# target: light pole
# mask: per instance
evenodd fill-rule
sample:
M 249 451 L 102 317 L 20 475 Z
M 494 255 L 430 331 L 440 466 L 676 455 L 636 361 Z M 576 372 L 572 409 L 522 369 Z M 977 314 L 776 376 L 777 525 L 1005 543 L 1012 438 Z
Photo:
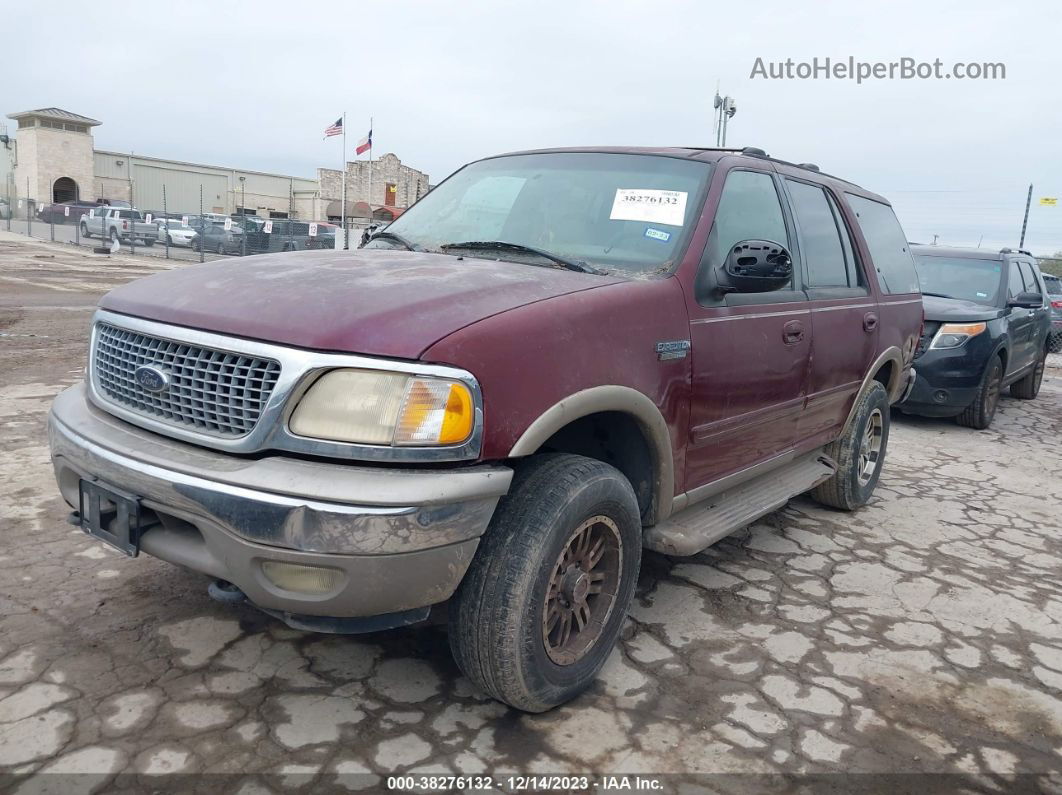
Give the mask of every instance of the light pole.
M 736 102 L 732 97 L 728 96 L 721 97 L 717 91 L 714 98 L 713 106 L 716 110 L 716 122 L 715 126 L 716 134 L 716 147 L 725 149 L 728 120 L 736 114 L 737 107 Z

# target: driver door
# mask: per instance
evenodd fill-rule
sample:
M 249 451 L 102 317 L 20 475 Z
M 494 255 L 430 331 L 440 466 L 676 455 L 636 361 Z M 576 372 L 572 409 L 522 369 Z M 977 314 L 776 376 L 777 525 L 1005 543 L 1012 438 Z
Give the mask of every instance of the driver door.
M 795 256 L 793 227 L 773 173 L 742 168 L 728 171 L 710 234 L 700 264 L 694 294 L 687 297 L 692 353 L 691 415 L 685 489 L 689 491 L 789 452 L 794 446 L 806 397 L 812 329 L 810 308 L 797 266 L 789 287 L 766 293 L 720 293 L 714 289 L 715 274 L 733 245 L 742 240 L 768 240 L 782 244 Z

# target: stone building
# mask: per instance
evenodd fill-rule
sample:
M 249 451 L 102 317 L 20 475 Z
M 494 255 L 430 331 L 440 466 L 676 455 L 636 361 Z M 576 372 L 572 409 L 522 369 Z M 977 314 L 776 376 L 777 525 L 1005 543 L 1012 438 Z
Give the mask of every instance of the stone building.
M 101 125 L 99 121 L 57 108 L 45 108 L 8 115 L 18 125 L 13 152 L 14 166 L 7 192 L 11 196 L 21 196 L 37 202 L 48 201 L 65 201 L 86 197 L 94 192 L 93 149 L 92 128 Z
M 371 162 L 371 196 L 369 161 L 347 161 L 346 200 L 347 217 L 355 220 L 367 218 L 371 207 L 373 219 L 390 221 L 427 192 L 429 188 L 429 175 L 403 164 L 395 154 L 389 153 Z M 318 180 L 328 219 L 338 221 L 341 215 L 342 173 L 339 169 L 318 168 Z
M 317 179 L 194 163 L 95 148 L 93 130 L 102 122 L 58 108 L 43 108 L 8 115 L 18 124 L 16 134 L 0 141 L 0 198 L 29 199 L 28 208 L 74 199 L 86 201 L 125 201 L 145 211 L 187 213 L 210 212 L 230 214 L 243 213 L 269 218 L 292 217 L 305 220 L 340 220 L 340 170 L 319 169 Z M 368 161 L 348 162 L 347 213 L 351 219 L 368 219 L 370 203 L 377 219 L 390 220 L 428 190 L 428 176 L 402 164 L 397 155 L 388 154 L 372 162 L 372 197 L 369 193 Z

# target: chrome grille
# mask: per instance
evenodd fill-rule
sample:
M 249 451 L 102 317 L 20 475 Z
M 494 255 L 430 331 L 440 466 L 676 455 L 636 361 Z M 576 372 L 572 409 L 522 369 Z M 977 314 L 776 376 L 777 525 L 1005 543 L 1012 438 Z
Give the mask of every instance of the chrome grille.
M 100 322 L 96 328 L 96 339 L 93 356 L 93 371 L 99 393 L 112 402 L 147 417 L 212 435 L 230 438 L 246 435 L 254 429 L 279 378 L 281 368 L 278 361 L 188 344 L 131 331 Z M 136 369 L 144 365 L 153 366 L 165 372 L 169 380 L 168 386 L 157 392 L 149 391 L 139 384 L 134 376 Z

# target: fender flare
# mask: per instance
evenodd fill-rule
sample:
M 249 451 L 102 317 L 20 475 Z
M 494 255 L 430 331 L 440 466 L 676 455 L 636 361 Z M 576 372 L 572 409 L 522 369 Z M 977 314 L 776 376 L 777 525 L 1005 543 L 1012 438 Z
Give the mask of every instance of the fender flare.
M 654 521 L 658 522 L 670 516 L 674 494 L 674 461 L 668 425 L 656 404 L 642 393 L 629 387 L 614 385 L 604 385 L 586 389 L 563 398 L 545 411 L 527 427 L 509 452 L 508 457 L 517 458 L 533 454 L 554 434 L 573 421 L 592 414 L 604 412 L 620 412 L 632 417 L 644 434 L 653 460 L 655 504 L 653 508 Z
M 874 379 L 874 375 L 887 363 L 891 362 L 894 366 L 889 383 L 885 385 L 890 404 L 899 399 L 905 381 L 903 377 L 906 370 L 900 349 L 895 346 L 891 346 L 881 353 L 868 369 L 861 384 L 843 427 L 841 436 L 847 431 L 857 410 L 860 398 Z

